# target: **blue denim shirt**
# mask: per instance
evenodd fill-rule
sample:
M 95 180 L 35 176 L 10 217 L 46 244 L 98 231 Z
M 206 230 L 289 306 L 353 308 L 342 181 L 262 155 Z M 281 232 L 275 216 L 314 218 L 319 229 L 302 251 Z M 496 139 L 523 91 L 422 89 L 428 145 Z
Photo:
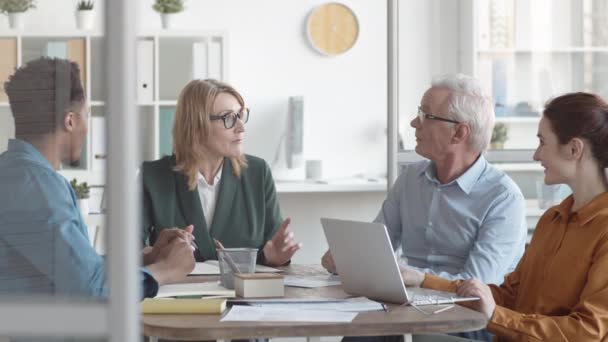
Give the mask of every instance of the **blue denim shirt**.
M 448 184 L 440 184 L 436 176 L 434 164 L 428 160 L 406 165 L 389 193 L 375 221 L 386 224 L 394 249 L 402 248 L 403 261 L 417 269 L 449 279 L 460 279 L 477 278 L 486 283 L 501 284 L 505 275 L 514 269 L 523 253 L 527 235 L 524 198 L 519 188 L 506 174 L 489 164 L 482 155 L 464 174 Z
M 9 141 L 8 150 L 0 156 L 0 295 L 38 294 L 77 297 L 102 297 L 107 296 L 106 280 L 104 259 L 95 252 L 90 243 L 86 227 L 77 208 L 75 194 L 67 180 L 57 172 L 35 147 L 24 141 L 15 139 Z M 143 268 L 142 277 L 144 288 L 144 296 L 155 296 L 158 290 L 158 284 L 147 270 Z

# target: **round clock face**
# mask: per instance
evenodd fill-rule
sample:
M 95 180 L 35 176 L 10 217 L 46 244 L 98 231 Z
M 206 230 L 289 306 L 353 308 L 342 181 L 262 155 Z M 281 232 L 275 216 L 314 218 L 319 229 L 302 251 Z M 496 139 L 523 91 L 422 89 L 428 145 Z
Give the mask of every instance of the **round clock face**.
M 349 50 L 355 43 L 358 37 L 359 29 L 358 21 L 355 15 L 351 9 L 344 5 L 339 3 L 328 3 L 319 6 L 312 10 L 307 21 L 307 30 L 308 38 L 312 46 L 319 52 L 325 55 L 333 56 L 341 54 Z

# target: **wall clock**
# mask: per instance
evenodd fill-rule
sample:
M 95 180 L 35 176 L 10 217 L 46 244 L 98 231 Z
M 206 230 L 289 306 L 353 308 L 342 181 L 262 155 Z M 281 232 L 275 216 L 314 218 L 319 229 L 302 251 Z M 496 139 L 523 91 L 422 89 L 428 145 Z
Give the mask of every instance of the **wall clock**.
M 344 53 L 353 47 L 359 35 L 359 25 L 357 17 L 351 9 L 345 5 L 340 3 L 332 2 L 318 6 L 312 10 L 307 19 L 306 27 L 308 39 L 313 48 L 321 54 L 329 56 L 335 56 Z

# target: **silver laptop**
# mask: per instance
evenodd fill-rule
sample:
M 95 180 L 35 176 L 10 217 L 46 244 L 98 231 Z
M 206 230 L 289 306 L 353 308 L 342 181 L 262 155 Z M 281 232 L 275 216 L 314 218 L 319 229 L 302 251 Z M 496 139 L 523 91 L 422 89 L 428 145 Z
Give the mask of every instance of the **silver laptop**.
M 383 224 L 342 220 L 325 218 L 320 219 L 338 272 L 340 276 L 344 290 L 348 293 L 390 303 L 422 305 L 445 304 L 463 301 L 478 300 L 474 297 L 468 298 L 458 296 L 452 293 L 412 287 L 406 289 L 401 274 L 386 228 Z

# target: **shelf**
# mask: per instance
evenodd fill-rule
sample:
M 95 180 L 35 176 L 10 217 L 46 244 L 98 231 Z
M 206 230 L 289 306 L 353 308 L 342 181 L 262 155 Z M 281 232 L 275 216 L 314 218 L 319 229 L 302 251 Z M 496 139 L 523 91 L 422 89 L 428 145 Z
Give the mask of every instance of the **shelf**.
M 161 106 L 176 106 L 177 104 L 177 100 L 161 100 L 157 103 Z
M 492 165 L 499 169 L 499 170 L 506 171 L 535 171 L 539 172 L 544 170 L 540 164 L 538 163 L 493 163 Z
M 370 181 L 363 179 L 354 179 L 352 180 L 330 181 L 326 183 L 322 181 L 276 181 L 275 184 L 278 193 L 329 193 L 352 192 L 387 192 L 387 184 L 385 179 Z
M 521 54 L 544 53 L 576 53 L 599 52 L 608 52 L 608 47 L 600 46 L 595 47 L 581 47 L 551 48 L 539 48 L 533 49 L 513 48 L 479 49 L 476 53 L 483 54 Z
M 509 116 L 507 117 L 496 117 L 495 121 L 498 123 L 533 123 L 537 124 L 540 120 L 540 117 L 536 116 L 537 117 L 525 117 Z

